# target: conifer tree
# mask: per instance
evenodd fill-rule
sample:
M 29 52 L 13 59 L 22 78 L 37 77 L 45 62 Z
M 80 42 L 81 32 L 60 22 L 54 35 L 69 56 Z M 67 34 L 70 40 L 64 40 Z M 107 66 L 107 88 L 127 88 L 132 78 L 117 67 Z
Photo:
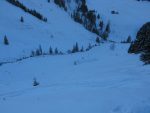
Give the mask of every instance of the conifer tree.
M 21 15 L 20 21 L 23 23 L 24 21 L 24 19 Z
M 98 43 L 100 43 L 100 40 L 98 36 L 96 39 L 97 44 Z
M 50 46 L 49 50 L 49 54 L 52 55 L 53 54 L 53 50 L 51 46 Z
M 104 25 L 103 21 L 100 21 L 99 26 L 102 31 Z
M 75 47 L 75 51 L 78 52 L 79 52 L 79 50 L 78 43 L 76 43 Z
M 4 43 L 5 45 L 9 45 L 9 42 L 7 36 L 5 34 L 4 39 Z
M 57 56 L 58 52 L 58 49 L 56 47 L 55 49 L 55 53 Z
M 42 55 L 43 53 L 41 45 L 39 45 L 39 54 Z
M 127 41 L 127 43 L 131 43 L 132 41 L 131 36 L 128 36 L 126 43 Z
M 83 45 L 80 51 L 83 52 L 84 52 L 84 50 Z
M 108 33 L 110 33 L 110 23 L 108 21 L 108 25 L 107 23 L 105 31 Z

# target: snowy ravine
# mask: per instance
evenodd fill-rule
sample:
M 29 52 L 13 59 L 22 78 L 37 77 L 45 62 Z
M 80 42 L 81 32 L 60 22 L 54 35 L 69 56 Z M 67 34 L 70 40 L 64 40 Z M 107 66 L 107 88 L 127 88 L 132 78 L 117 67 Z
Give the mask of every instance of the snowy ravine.
M 110 21 L 111 26 L 111 30 L 110 39 L 114 40 L 119 41 L 125 40 L 130 34 L 133 40 L 134 39 L 135 39 L 137 31 L 138 31 L 141 26 L 147 22 L 149 22 L 150 20 L 149 9 L 150 11 L 150 3 L 146 1 L 139 2 L 136 0 L 87 0 L 88 7 L 92 9 L 92 8 L 96 10 L 97 12 L 101 14 L 102 19 L 106 21 Z M 115 11 L 119 13 L 120 14 L 111 14 L 111 11 Z
M 98 13 L 100 13 L 104 21 L 110 20 L 111 26 L 111 30 L 110 39 L 116 41 L 116 43 L 106 41 L 98 46 L 93 47 L 90 51 L 74 53 L 73 54 L 36 56 L 17 62 L 10 63 L 0 66 L 0 113 L 150 113 L 150 65 L 144 65 L 139 59 L 139 55 L 131 54 L 127 53 L 130 44 L 120 43 L 119 42 L 126 39 L 128 35 L 131 35 L 134 40 L 136 33 L 141 26 L 150 19 L 150 15 L 146 15 L 150 9 L 150 3 L 144 2 L 138 2 L 135 0 L 87 0 L 87 5 L 92 9 L 96 9 Z M 81 46 L 87 47 L 90 43 L 95 44 L 96 35 L 88 31 L 81 25 L 73 21 L 67 13 L 52 2 L 48 3 L 47 0 L 19 0 L 31 9 L 35 9 L 49 19 L 48 22 L 43 22 L 32 16 L 24 12 L 20 9 L 8 3 L 4 0 L 0 0 L 0 62 L 7 61 L 12 61 L 16 58 L 19 58 L 30 55 L 31 51 L 36 49 L 40 44 L 44 52 L 47 52 L 50 46 L 54 48 L 56 47 L 60 50 L 66 53 L 68 49 L 72 49 L 72 47 L 77 41 L 81 49 Z M 10 45 L 3 45 L 3 38 L 6 34 L 10 43 Z M 111 10 L 117 10 L 120 15 L 111 15 Z M 35 78 L 39 85 L 33 87 L 33 82 Z M 19 22 L 22 15 L 24 18 L 24 23 Z M 138 15 L 143 15 L 143 17 L 138 17 Z

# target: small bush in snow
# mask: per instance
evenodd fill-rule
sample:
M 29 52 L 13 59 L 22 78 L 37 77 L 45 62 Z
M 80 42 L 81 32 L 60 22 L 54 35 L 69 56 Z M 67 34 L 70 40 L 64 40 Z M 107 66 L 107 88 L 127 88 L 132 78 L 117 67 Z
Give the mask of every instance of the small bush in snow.
M 39 81 L 38 83 L 35 77 L 33 80 L 33 86 L 38 86 L 39 85 Z
M 74 65 L 77 65 L 77 61 L 74 61 Z
M 110 50 L 114 51 L 115 49 L 115 43 L 112 43 L 110 46 Z
M 114 10 L 113 11 L 112 9 L 111 14 L 119 14 L 119 12 Z

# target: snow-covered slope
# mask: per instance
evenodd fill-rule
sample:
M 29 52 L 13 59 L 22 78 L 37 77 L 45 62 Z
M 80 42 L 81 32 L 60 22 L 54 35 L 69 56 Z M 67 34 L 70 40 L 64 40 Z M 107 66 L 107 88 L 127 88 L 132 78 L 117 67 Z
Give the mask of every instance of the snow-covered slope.
M 116 44 L 114 50 L 110 50 L 111 44 L 104 44 L 90 51 L 90 52 L 71 55 L 60 56 L 42 57 L 34 58 L 26 60 L 13 64 L 8 64 L 0 67 L 0 112 L 3 113 L 44 113 L 50 113 L 48 112 L 57 113 L 122 113 L 150 113 L 150 91 L 149 66 L 143 66 L 136 55 L 129 55 L 125 52 L 128 48 L 128 45 L 124 45 Z M 35 77 L 40 84 L 39 86 L 35 87 L 32 86 L 33 78 Z M 73 63 L 76 62 L 76 65 Z
M 41 45 L 44 51 L 48 51 L 48 50 L 51 45 L 53 48 L 57 47 L 60 51 L 66 52 L 69 48 L 70 50 L 77 41 L 81 47 L 83 45 L 87 46 L 90 43 L 96 42 L 95 41 L 96 36 L 83 28 L 81 25 L 74 22 L 67 13 L 52 3 L 48 3 L 47 0 L 43 1 L 44 0 L 19 0 L 22 2 L 28 7 L 31 9 L 35 9 L 42 14 L 47 17 L 48 21 L 47 23 L 41 21 L 18 8 L 8 3 L 4 0 L 0 0 L 0 40 L 0 52 L 1 50 L 0 60 L 1 60 L 19 57 L 27 55 L 30 55 L 31 51 L 35 49 L 40 45 Z M 3 42 L 3 38 L 6 34 L 10 43 L 10 45 L 8 46 L 4 46 Z M 23 16 L 24 18 L 24 23 L 20 23 L 20 17 Z
M 129 35 L 131 35 L 132 39 L 135 39 L 136 35 L 137 32 L 142 25 L 150 21 L 150 17 L 149 13 L 150 9 L 150 3 L 145 1 L 146 2 L 139 2 L 136 0 L 87 0 L 87 2 L 88 6 L 92 9 L 94 9 L 99 13 L 100 13 L 102 18 L 106 21 L 110 21 L 111 26 L 111 30 L 110 39 L 118 41 L 121 41 L 126 40 Z M 118 14 L 111 14 L 111 11 L 116 11 L 120 13 Z

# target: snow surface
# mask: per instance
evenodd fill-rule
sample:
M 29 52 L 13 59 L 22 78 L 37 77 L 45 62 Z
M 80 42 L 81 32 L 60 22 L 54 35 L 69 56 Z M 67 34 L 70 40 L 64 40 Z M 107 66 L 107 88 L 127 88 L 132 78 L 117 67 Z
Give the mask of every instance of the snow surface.
M 65 52 L 69 49 L 72 49 L 73 45 L 77 42 L 78 42 L 80 46 L 86 46 L 90 43 L 94 43 L 96 38 L 96 35 L 92 34 L 79 24 L 75 23 L 66 12 L 59 8 L 55 5 L 52 3 L 48 3 L 47 0 L 43 1 L 44 0 L 21 0 L 27 7 L 31 9 L 35 9 L 46 17 L 48 18 L 48 22 L 46 23 L 39 20 L 18 8 L 8 3 L 4 0 L 0 0 L 0 20 L 1 18 L 0 25 L 0 49 L 1 53 L 0 57 L 0 61 L 12 59 L 17 57 L 21 57 L 26 55 L 30 55 L 31 51 L 36 49 L 40 45 L 42 46 L 43 50 L 47 52 L 48 51 L 50 46 L 52 46 L 55 50 L 56 46 L 59 50 Z M 3 42 L 3 38 L 6 34 L 11 45 L 7 46 L 4 46 Z M 23 16 L 25 22 L 23 23 L 20 22 L 20 17 Z M 7 9 L 7 14 L 6 11 L 6 7 Z
M 39 57 L 26 60 L 14 64 L 10 64 L 4 65 L 0 68 L 0 113 L 50 113 L 48 112 L 57 113 L 122 113 L 150 113 L 150 78 L 149 80 L 150 71 L 149 70 L 150 66 L 143 66 L 139 60 L 137 55 L 128 55 L 126 51 L 129 45 L 124 45 L 116 44 L 114 50 L 110 50 L 111 44 L 107 44 L 103 44 L 87 53 L 81 53 L 69 55 L 59 56 L 43 57 Z M 32 87 L 33 78 L 36 77 L 37 81 L 40 82 L 40 85 L 36 87 Z M 78 65 L 73 65 L 75 61 Z
M 145 66 L 139 59 L 139 55 L 128 54 L 127 51 L 130 44 L 126 44 L 105 42 L 87 52 L 71 54 L 47 56 L 41 56 L 27 59 L 19 62 L 7 64 L 0 66 L 0 113 L 150 113 L 150 65 Z M 48 18 L 48 23 L 43 22 L 15 7 L 8 3 L 4 0 L 0 0 L 0 61 L 10 60 L 24 56 L 29 55 L 31 51 L 41 45 L 44 51 L 48 51 L 49 46 L 56 47 L 62 51 L 66 51 L 72 47 L 77 42 L 85 47 L 90 43 L 95 43 L 96 36 L 83 28 L 81 24 L 74 23 L 67 13 L 52 3 L 47 3 L 47 0 L 21 0 L 25 5 L 38 11 Z M 149 17 L 146 13 L 148 13 L 149 5 L 147 2 L 138 2 L 134 0 L 88 0 L 88 6 L 95 9 L 102 14 L 103 19 L 110 20 L 112 28 L 111 38 L 118 41 L 124 39 L 130 34 L 134 36 L 141 25 L 148 21 Z M 3 38 L 6 34 L 11 45 L 7 46 L 3 45 Z M 111 15 L 110 13 L 112 9 L 119 11 L 119 15 Z M 33 79 L 36 78 L 40 85 L 35 87 L 33 85 Z M 24 16 L 25 24 L 19 21 L 21 16 Z M 126 22 L 121 22 L 120 20 L 124 20 Z

